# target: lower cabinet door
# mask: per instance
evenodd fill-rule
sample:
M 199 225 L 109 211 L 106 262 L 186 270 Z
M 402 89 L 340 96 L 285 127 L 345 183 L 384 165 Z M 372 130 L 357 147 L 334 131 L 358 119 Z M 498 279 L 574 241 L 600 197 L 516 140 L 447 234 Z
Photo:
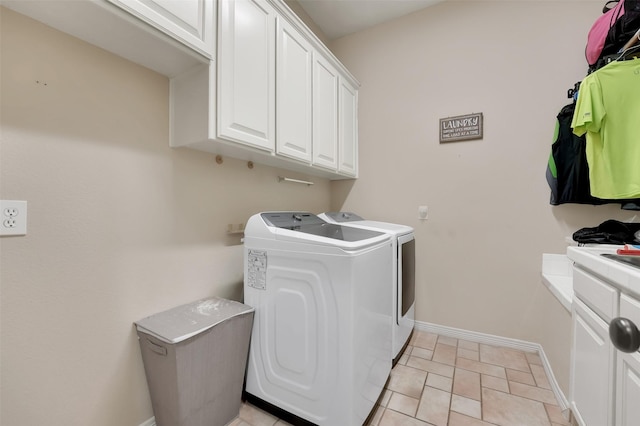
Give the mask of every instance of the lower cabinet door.
M 633 426 L 640 425 L 640 352 L 626 353 L 617 350 L 617 361 L 618 367 L 617 382 L 616 405 L 616 426 Z M 623 294 L 620 299 L 620 316 L 629 319 L 634 323 L 636 327 L 640 326 L 640 302 Z
M 635 426 L 640 425 L 640 353 L 626 354 L 618 351 L 618 382 L 616 400 L 617 405 L 616 422 L 616 426 Z
M 571 408 L 580 425 L 590 426 L 613 426 L 614 406 L 615 349 L 609 338 L 608 324 L 578 299 L 573 300 L 573 343 L 570 392 Z

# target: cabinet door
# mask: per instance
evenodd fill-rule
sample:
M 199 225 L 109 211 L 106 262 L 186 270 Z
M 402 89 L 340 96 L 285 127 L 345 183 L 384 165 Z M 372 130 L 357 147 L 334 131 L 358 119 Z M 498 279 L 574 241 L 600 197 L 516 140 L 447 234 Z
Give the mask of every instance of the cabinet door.
M 591 310 L 578 299 L 573 300 L 573 345 L 571 369 L 570 397 L 572 409 L 580 424 L 585 425 L 592 425 L 613 426 L 613 404 L 615 365 L 615 357 L 614 348 L 608 336 L 608 325 Z
M 275 10 L 264 0 L 225 0 L 220 2 L 218 69 L 218 137 L 270 151 L 275 149 Z
M 107 0 L 183 43 L 197 50 L 209 58 L 213 58 L 215 51 L 215 16 L 216 12 L 214 0 L 184 0 L 180 1 L 172 0 Z
M 357 89 L 344 79 L 340 77 L 339 92 L 339 120 L 338 124 L 339 132 L 339 166 L 338 171 L 351 176 L 357 177 L 358 145 L 358 131 L 357 114 L 358 94 Z
M 278 154 L 305 161 L 310 164 L 312 155 L 312 46 L 298 31 L 282 18 L 278 18 L 277 22 L 276 95 L 276 149 Z
M 626 354 L 622 352 L 618 352 L 618 381 L 616 398 L 617 410 L 617 417 L 616 426 L 635 426 L 640 425 L 640 353 Z
M 315 53 L 313 61 L 313 165 L 336 171 L 338 168 L 338 72 L 322 55 Z
M 628 353 L 617 351 L 618 359 L 617 389 L 616 398 L 616 426 L 635 426 L 640 425 L 640 352 Z M 640 302 L 623 294 L 620 301 L 620 316 L 631 320 L 636 326 L 640 326 Z

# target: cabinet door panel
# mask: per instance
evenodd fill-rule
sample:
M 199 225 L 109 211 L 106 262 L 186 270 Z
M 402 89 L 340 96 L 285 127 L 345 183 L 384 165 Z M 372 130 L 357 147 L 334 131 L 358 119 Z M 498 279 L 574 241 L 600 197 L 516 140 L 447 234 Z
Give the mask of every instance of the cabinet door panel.
M 338 74 L 335 68 L 319 54 L 314 55 L 313 72 L 313 164 L 332 170 L 337 170 L 338 164 Z
M 613 380 L 615 373 L 615 357 L 614 348 L 608 336 L 608 325 L 583 303 L 574 298 L 573 307 L 573 327 L 574 327 L 570 397 L 574 413 L 585 425 L 592 425 L 613 426 Z
M 339 171 L 357 177 L 357 161 L 358 143 L 357 136 L 358 132 L 357 125 L 357 90 L 353 87 L 344 79 L 340 79 L 339 94 L 339 144 Z
M 640 425 L 640 355 L 638 352 L 631 354 L 626 354 L 618 351 L 618 378 L 619 382 L 617 388 L 616 400 L 617 402 L 617 417 L 616 426 L 635 426 Z
M 218 92 L 218 136 L 224 138 L 271 151 L 275 149 L 274 137 L 275 131 L 275 12 L 267 2 L 258 0 L 225 0 L 220 3 L 219 79 Z
M 293 27 L 284 20 L 278 18 L 276 71 L 277 77 L 276 92 L 276 117 L 277 121 L 276 136 L 277 153 L 283 155 L 311 163 L 312 118 L 311 114 L 312 100 L 312 46 Z

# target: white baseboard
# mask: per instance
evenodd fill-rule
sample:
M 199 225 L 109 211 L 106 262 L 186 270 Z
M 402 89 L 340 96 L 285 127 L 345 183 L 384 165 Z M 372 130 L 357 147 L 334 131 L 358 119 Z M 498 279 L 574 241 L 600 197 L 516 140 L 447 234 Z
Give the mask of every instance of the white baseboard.
M 485 344 L 496 346 L 500 346 L 523 351 L 537 353 L 540 357 L 551 386 L 553 392 L 558 402 L 559 408 L 565 413 L 570 407 L 568 401 L 557 382 L 543 348 L 540 344 L 509 338 L 465 330 L 423 322 L 415 321 L 415 328 L 419 330 L 449 337 Z
M 138 425 L 141 426 L 156 426 L 155 417 L 153 417 Z

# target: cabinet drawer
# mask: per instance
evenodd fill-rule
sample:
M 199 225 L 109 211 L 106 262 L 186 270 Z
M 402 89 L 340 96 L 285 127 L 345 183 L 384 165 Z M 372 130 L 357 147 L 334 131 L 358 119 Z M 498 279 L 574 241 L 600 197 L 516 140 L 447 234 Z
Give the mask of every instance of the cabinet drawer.
M 577 267 L 574 267 L 573 280 L 573 287 L 575 295 L 579 298 L 599 315 L 607 322 L 617 316 L 618 310 L 618 294 L 617 290 L 608 284 L 592 275 Z

